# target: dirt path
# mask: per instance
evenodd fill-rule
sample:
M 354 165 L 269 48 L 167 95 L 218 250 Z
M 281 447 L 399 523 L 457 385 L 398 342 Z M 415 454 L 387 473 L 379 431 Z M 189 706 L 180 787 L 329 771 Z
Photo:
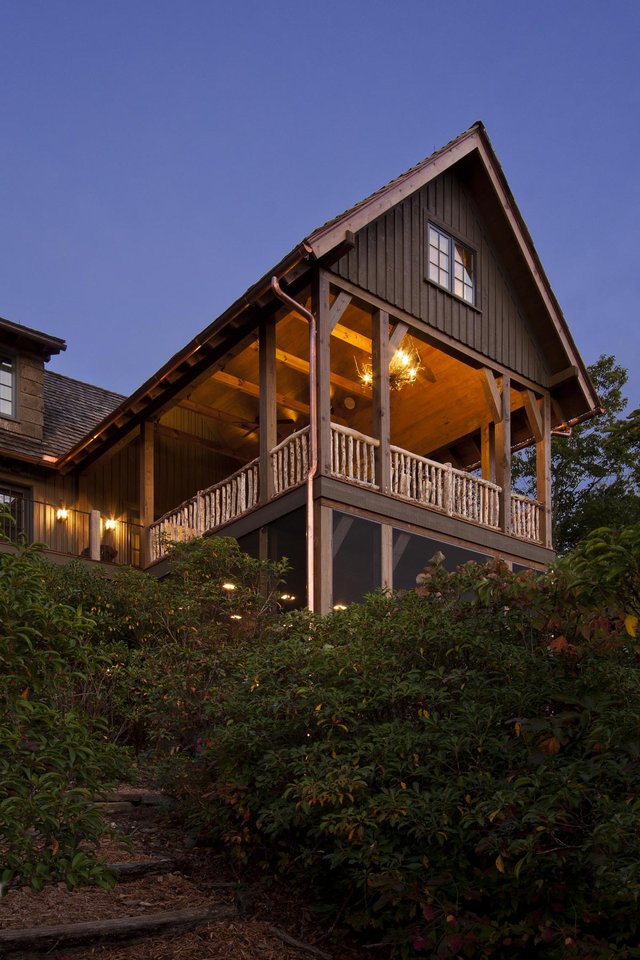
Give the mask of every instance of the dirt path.
M 102 852 L 110 864 L 118 864 L 120 876 L 117 886 L 108 892 L 92 887 L 69 891 L 65 884 L 53 884 L 37 894 L 26 888 L 12 889 L 0 902 L 0 955 L 19 960 L 46 956 L 48 960 L 68 960 L 91 957 L 97 960 L 250 960 L 299 960 L 328 957 L 334 960 L 356 960 L 373 955 L 368 951 L 332 946 L 324 930 L 312 920 L 303 903 L 289 901 L 285 892 L 256 883 L 246 885 L 231 873 L 220 857 L 190 846 L 171 814 L 169 802 L 151 789 L 123 788 L 103 808 L 106 820 L 122 838 L 104 841 Z M 29 943 L 11 942 L 11 938 L 23 937 L 29 929 Z M 196 927 L 185 931 L 184 924 Z

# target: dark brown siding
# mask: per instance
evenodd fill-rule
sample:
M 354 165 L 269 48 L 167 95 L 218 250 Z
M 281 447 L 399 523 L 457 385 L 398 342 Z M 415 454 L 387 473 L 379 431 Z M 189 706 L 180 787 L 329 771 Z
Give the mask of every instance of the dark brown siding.
M 356 247 L 331 268 L 339 275 L 518 373 L 538 383 L 546 384 L 548 373 L 544 360 L 533 336 L 530 318 L 526 317 L 496 255 L 489 236 L 465 187 L 454 171 L 447 171 L 356 234 Z M 477 293 L 477 309 L 471 308 L 461 300 L 426 280 L 427 254 L 426 230 L 429 218 L 476 251 Z

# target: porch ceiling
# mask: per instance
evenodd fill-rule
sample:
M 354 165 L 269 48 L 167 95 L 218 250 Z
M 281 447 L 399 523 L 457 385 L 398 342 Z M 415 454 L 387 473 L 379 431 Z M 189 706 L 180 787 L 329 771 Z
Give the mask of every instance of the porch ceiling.
M 411 338 L 420 356 L 421 368 L 417 382 L 391 393 L 391 443 L 413 452 L 466 467 L 479 459 L 479 430 L 492 419 L 483 382 L 483 371 L 465 363 L 419 338 L 413 331 Z M 200 416 L 207 439 L 241 460 L 247 461 L 257 457 L 259 446 L 259 352 L 257 339 L 252 341 L 181 400 L 179 409 Z M 372 345 L 371 314 L 361 306 L 351 303 L 334 328 L 331 340 L 331 386 L 332 420 L 368 435 L 373 433 L 373 409 L 371 388 L 362 383 L 358 372 L 371 360 Z M 276 349 L 278 438 L 282 439 L 309 423 L 308 369 L 308 326 L 294 313 L 281 312 L 276 327 Z M 519 390 L 512 388 L 513 443 L 528 439 L 531 433 L 524 411 L 523 397 Z

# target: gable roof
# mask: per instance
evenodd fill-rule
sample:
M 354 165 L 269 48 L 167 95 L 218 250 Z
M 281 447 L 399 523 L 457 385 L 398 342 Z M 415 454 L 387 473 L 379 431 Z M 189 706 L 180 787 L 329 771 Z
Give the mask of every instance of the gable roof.
M 66 349 L 66 342 L 62 339 L 2 318 L 0 318 L 0 342 L 19 353 L 27 353 L 35 355 L 45 361 L 49 361 L 54 354 L 58 354 Z
M 226 349 L 250 329 L 257 305 L 272 297 L 271 277 L 295 279 L 305 273 L 311 263 L 331 259 L 348 238 L 454 165 L 460 163 L 473 163 L 473 171 L 487 186 L 493 213 L 514 252 L 515 265 L 531 291 L 536 303 L 536 322 L 543 344 L 551 344 L 562 359 L 555 376 L 556 383 L 566 390 L 569 382 L 575 384 L 581 399 L 573 404 L 582 407 L 580 419 L 599 410 L 599 401 L 552 289 L 523 218 L 517 206 L 482 122 L 478 121 L 460 135 L 367 197 L 315 230 L 251 287 L 230 307 L 176 354 L 100 423 L 90 436 L 86 436 L 61 458 L 60 467 L 68 469 L 86 456 L 95 456 L 100 445 L 121 437 L 186 387 L 194 377 L 224 355 Z

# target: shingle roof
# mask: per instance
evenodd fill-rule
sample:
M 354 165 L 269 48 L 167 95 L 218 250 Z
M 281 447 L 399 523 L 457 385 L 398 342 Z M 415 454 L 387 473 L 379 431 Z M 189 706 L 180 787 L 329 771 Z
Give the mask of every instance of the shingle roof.
M 44 433 L 42 441 L 3 431 L 0 440 L 0 447 L 17 454 L 40 459 L 47 455 L 58 457 L 69 449 L 126 399 L 123 395 L 52 372 L 44 370 Z

